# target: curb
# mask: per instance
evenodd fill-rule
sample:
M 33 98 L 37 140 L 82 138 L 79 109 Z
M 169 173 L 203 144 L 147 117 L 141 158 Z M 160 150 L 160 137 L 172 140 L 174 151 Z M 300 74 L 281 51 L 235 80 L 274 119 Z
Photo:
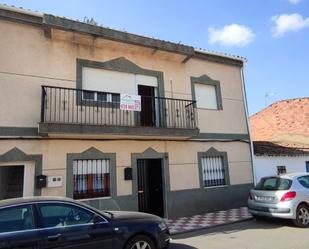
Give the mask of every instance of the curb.
M 251 218 L 240 219 L 242 220 L 234 221 L 232 222 L 219 224 L 211 226 L 204 227 L 192 229 L 178 232 L 171 233 L 171 236 L 174 236 L 181 235 L 193 232 L 204 230 L 206 230 L 219 227 L 227 225 L 239 223 L 247 221 L 252 220 L 255 218 L 253 217 L 249 217 Z

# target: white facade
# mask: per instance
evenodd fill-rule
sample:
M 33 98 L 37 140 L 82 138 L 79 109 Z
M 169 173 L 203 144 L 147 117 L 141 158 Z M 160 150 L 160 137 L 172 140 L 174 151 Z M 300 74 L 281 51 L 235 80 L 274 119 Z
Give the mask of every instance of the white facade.
M 253 164 L 254 165 L 255 185 L 261 178 L 261 177 L 273 175 L 277 175 L 277 166 L 284 166 L 286 167 L 286 171 L 287 173 L 294 172 L 305 172 L 307 171 L 306 166 L 306 161 L 308 166 L 309 164 L 309 155 L 305 156 L 293 156 L 295 157 L 287 156 L 256 156 L 255 154 Z

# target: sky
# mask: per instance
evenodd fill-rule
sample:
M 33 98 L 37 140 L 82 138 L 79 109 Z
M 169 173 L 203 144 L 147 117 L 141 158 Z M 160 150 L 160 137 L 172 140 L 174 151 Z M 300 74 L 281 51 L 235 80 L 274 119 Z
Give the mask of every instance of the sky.
M 140 0 L 115 0 L 111 1 L 99 0 L 26 0 L 0 0 L 1 3 L 52 14 L 82 20 L 86 17 L 91 18 L 103 26 L 138 34 L 193 46 L 210 50 L 241 56 L 247 59 L 244 71 L 249 114 L 254 114 L 272 103 L 280 100 L 301 97 L 309 97 L 309 0 L 190 0 L 158 0 L 154 1 Z

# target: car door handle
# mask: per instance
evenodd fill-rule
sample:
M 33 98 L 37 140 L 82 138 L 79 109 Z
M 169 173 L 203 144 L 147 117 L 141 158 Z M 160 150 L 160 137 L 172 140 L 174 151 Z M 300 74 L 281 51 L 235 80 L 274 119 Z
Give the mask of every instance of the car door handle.
M 48 241 L 54 241 L 58 240 L 61 236 L 61 234 L 57 234 L 55 235 L 51 235 L 47 237 Z

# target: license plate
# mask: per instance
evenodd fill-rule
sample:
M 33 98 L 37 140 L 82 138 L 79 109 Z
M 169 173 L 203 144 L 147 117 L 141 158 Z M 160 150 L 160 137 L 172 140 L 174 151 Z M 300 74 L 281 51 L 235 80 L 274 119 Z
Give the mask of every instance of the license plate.
M 266 196 L 258 196 L 255 198 L 259 201 L 273 201 L 274 197 Z

